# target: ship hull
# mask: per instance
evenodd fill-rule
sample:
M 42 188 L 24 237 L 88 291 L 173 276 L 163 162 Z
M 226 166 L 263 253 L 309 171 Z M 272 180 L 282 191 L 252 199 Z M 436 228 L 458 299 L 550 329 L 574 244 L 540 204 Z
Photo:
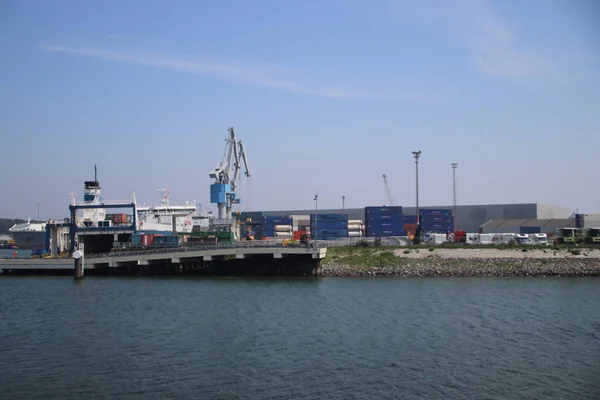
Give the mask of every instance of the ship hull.
M 45 232 L 34 232 L 28 231 L 24 232 L 12 231 L 11 234 L 16 246 L 20 249 L 45 249 Z

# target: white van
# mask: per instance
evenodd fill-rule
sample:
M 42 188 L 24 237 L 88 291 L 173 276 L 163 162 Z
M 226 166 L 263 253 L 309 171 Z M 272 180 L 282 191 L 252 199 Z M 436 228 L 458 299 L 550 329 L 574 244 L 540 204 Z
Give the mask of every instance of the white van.
M 547 245 L 549 244 L 547 234 L 545 233 L 535 233 L 533 234 L 529 234 L 529 237 L 532 243 L 536 245 Z
M 515 237 L 517 244 L 521 245 L 532 244 L 532 242 L 528 234 L 516 234 Z

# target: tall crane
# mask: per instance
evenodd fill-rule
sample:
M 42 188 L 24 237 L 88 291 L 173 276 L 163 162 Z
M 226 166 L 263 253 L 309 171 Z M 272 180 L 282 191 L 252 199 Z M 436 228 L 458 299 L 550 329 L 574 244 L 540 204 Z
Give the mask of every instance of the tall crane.
M 251 176 L 248 166 L 245 149 L 241 141 L 238 141 L 233 127 L 229 127 L 224 155 L 222 160 L 216 168 L 208 174 L 216 181 L 211 185 L 210 193 L 211 203 L 216 203 L 218 206 L 218 219 L 231 219 L 231 214 L 232 204 L 240 204 L 240 199 L 237 194 L 237 184 L 240 176 L 241 166 L 243 162 L 246 178 Z
M 383 173 L 382 178 L 383 176 L 384 186 L 387 198 L 388 201 L 390 206 L 395 206 L 395 202 L 391 193 L 387 180 L 387 175 Z

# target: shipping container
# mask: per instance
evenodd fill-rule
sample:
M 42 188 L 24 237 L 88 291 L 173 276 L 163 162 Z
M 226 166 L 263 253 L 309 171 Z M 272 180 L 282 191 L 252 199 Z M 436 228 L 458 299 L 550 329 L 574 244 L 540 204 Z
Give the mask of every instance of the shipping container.
M 401 221 L 405 220 L 403 214 L 373 214 L 366 216 L 365 221 L 366 222 L 370 221 L 387 220 Z
M 348 229 L 348 224 L 344 221 L 312 221 L 311 228 L 316 227 L 320 229 Z
M 348 230 L 346 229 L 323 229 L 319 228 L 315 230 L 313 230 L 313 234 L 321 235 L 323 234 L 327 234 L 343 236 L 347 236 L 348 234 Z
M 452 216 L 452 210 L 450 209 L 429 209 L 421 208 L 420 210 L 419 208 L 419 213 L 422 217 L 431 216 Z
M 453 217 L 451 216 L 446 216 L 428 215 L 424 215 L 421 220 L 421 224 L 428 223 L 448 223 L 453 222 Z
M 112 222 L 115 224 L 123 224 L 127 223 L 127 215 L 125 214 L 119 213 L 121 214 L 112 214 Z
M 371 237 L 377 237 L 400 236 L 406 236 L 406 233 L 403 227 L 399 228 L 391 229 L 367 229 L 366 236 Z
M 292 218 L 283 216 L 264 216 L 263 219 L 264 224 L 275 225 L 292 225 Z
M 154 244 L 154 234 L 143 234 L 142 236 L 141 243 L 143 247 L 147 247 L 155 245 Z
M 385 228 L 394 228 L 403 227 L 403 224 L 404 225 L 402 221 L 385 221 L 387 222 L 373 223 L 369 223 L 366 225 L 368 230 L 369 229 L 378 228 L 378 227 Z
M 315 220 L 320 223 L 321 222 L 346 222 L 347 224 L 348 219 L 348 215 L 346 214 L 310 214 L 310 220 L 312 224 Z
M 452 221 L 446 222 L 425 221 L 421 221 L 421 225 L 425 230 L 425 228 L 434 229 L 450 229 L 454 227 L 454 223 Z
M 417 223 L 417 219 L 416 215 L 404 215 L 404 224 L 415 224 Z
M 440 224 L 434 223 L 436 224 L 427 224 L 421 225 L 423 230 L 426 232 L 429 231 L 437 230 L 454 231 L 454 225 L 452 224 Z
M 132 247 L 141 247 L 142 243 L 142 235 L 136 234 L 135 234 L 131 236 L 130 242 Z
M 402 206 L 367 206 L 369 207 L 365 207 L 365 212 L 366 214 L 379 213 L 402 213 Z

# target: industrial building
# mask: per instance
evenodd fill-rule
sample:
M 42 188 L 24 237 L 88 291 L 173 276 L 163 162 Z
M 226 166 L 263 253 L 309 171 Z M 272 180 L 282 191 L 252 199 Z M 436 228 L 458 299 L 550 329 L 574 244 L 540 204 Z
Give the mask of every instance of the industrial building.
M 481 226 L 492 220 L 519 220 L 524 223 L 528 220 L 535 220 L 539 219 L 546 220 L 567 220 L 573 214 L 568 208 L 555 205 L 532 203 L 525 203 L 521 204 L 466 205 L 457 205 L 454 217 L 454 229 L 472 232 L 479 232 Z M 312 209 L 253 212 L 245 212 L 240 215 L 243 220 L 250 218 L 257 220 L 265 216 L 313 215 L 316 210 Z M 365 208 L 350 208 L 346 209 L 318 209 L 318 214 L 325 213 L 330 214 L 343 213 L 348 214 L 348 219 L 365 219 Z M 404 216 L 417 214 L 415 207 L 402 207 Z M 419 209 L 448 209 L 453 210 L 453 206 L 420 206 Z
M 523 234 L 542 233 L 551 234 L 560 228 L 576 228 L 575 218 L 569 218 L 567 219 L 517 219 L 495 220 L 491 220 L 487 222 L 480 227 L 478 232 L 483 234 L 492 233 L 518 233 Z

